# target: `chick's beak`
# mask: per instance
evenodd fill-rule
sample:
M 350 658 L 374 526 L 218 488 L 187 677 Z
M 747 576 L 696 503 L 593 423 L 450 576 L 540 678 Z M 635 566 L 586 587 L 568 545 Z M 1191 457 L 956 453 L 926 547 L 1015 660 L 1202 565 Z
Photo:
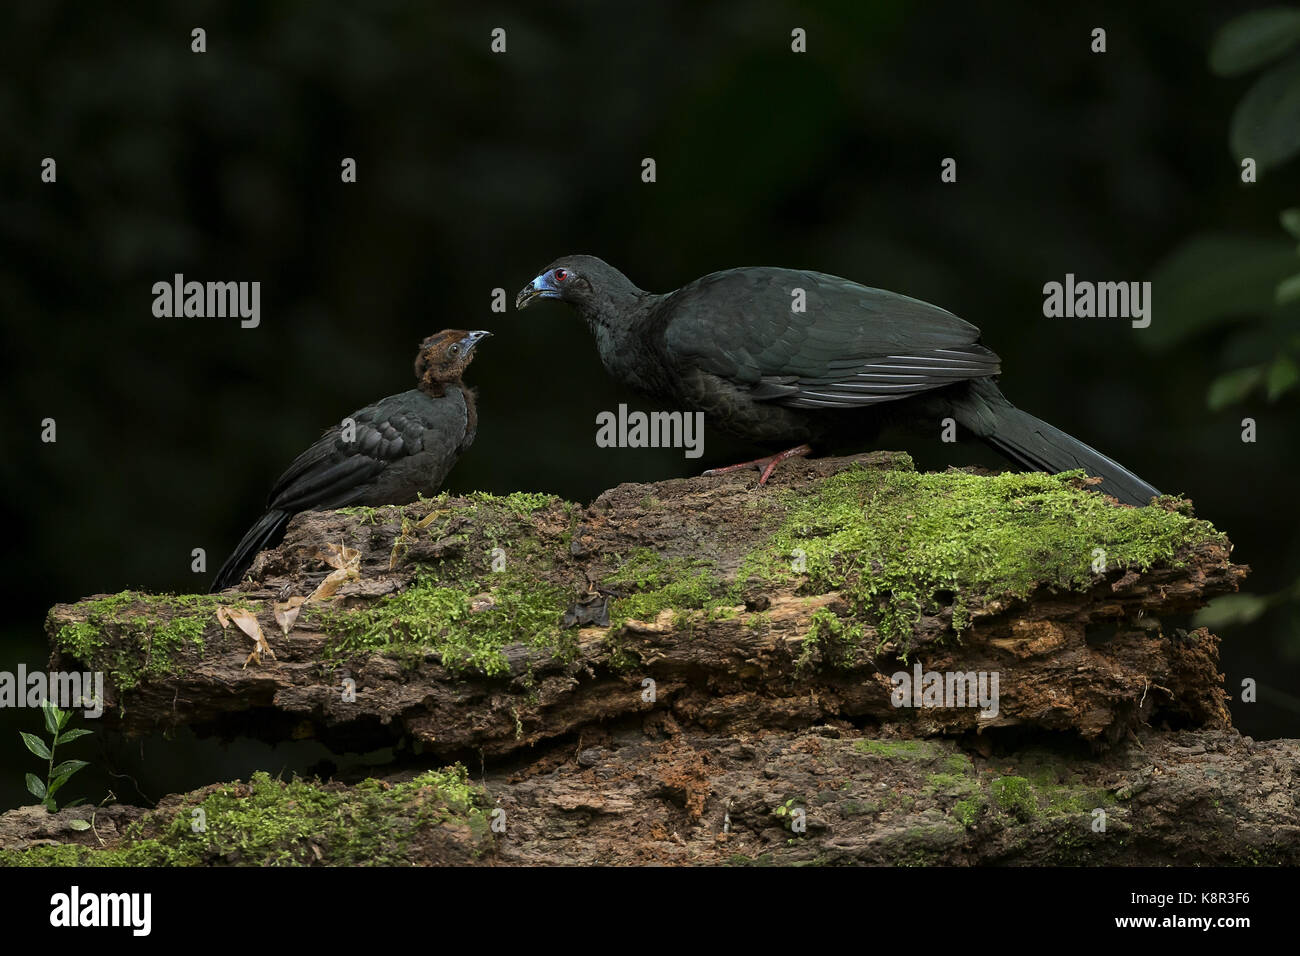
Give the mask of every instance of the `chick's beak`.
M 476 330 L 468 333 L 460 340 L 463 350 L 467 353 L 471 352 L 483 339 L 490 337 L 492 333 L 485 330 Z
M 516 297 L 516 309 L 521 310 L 527 307 L 536 298 L 559 298 L 560 294 L 559 290 L 552 282 L 549 271 L 538 276 L 522 289 Z

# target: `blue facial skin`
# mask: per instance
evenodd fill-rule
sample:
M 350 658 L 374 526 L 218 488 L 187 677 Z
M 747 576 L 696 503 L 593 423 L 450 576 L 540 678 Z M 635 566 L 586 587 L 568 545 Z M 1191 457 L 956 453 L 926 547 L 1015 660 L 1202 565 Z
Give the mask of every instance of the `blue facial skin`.
M 521 309 L 534 300 L 550 298 L 555 299 L 560 297 L 560 291 L 553 279 L 552 272 L 548 270 L 537 277 L 520 291 L 516 299 L 516 308 Z

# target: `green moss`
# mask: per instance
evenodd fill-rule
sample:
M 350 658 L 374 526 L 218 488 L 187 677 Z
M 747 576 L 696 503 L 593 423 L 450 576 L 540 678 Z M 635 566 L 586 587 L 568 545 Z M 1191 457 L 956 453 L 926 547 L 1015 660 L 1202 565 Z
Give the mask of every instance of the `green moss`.
M 518 492 L 503 496 L 475 492 L 462 499 L 452 499 L 446 492 L 421 502 L 428 509 L 421 520 L 413 521 L 404 514 L 401 533 L 394 542 L 393 560 L 398 562 L 409 545 L 420 535 L 439 541 L 463 542 L 467 553 L 485 553 L 494 548 L 502 548 L 508 564 L 532 564 L 535 570 L 549 570 L 554 564 L 553 540 L 544 541 L 550 534 L 544 529 L 546 522 L 538 523 L 536 512 L 558 505 L 566 518 L 571 520 L 576 506 L 548 494 Z M 446 562 L 452 569 L 460 566 L 454 562 Z
M 1000 808 L 1022 822 L 1027 822 L 1039 813 L 1038 802 L 1033 787 L 1026 778 L 1015 776 L 999 777 L 993 781 L 990 788 L 995 802 Z
M 535 559 L 542 553 L 537 529 L 534 525 L 536 512 L 560 502 L 567 509 L 572 507 L 555 496 L 546 494 L 518 492 L 503 496 L 477 492 L 467 496 L 470 505 L 452 511 L 453 516 L 469 518 L 473 533 L 487 544 L 505 549 L 509 561 L 518 562 L 526 558 Z
M 1102 788 L 1089 788 L 1077 789 L 1065 787 L 1047 788 L 1048 812 L 1056 814 L 1090 812 L 1095 809 L 1113 806 L 1117 801 L 1113 794 Z
M 382 524 L 386 518 L 385 512 L 392 512 L 398 510 L 395 506 L 382 506 L 378 507 L 364 506 L 354 506 L 336 509 L 336 513 L 344 515 L 360 517 L 360 524 L 375 525 Z
M 949 860 L 952 849 L 965 841 L 965 835 L 962 829 L 946 823 L 936 823 L 909 827 L 901 833 L 887 834 L 882 842 L 888 856 L 897 866 L 929 866 L 942 864 Z
M 973 796 L 958 801 L 953 808 L 953 815 L 962 826 L 968 830 L 974 827 L 987 804 L 985 799 L 981 796 Z
M 503 650 L 517 643 L 561 653 L 572 653 L 573 638 L 560 629 L 560 618 L 573 599 L 572 593 L 553 584 L 532 578 L 524 569 L 508 569 L 504 572 L 483 577 L 484 591 L 469 592 L 441 585 L 437 579 L 422 573 L 405 591 L 384 597 L 366 608 L 341 612 L 330 609 L 315 610 L 313 620 L 323 623 L 330 633 L 325 652 L 326 661 L 341 662 L 362 653 L 381 651 L 395 657 L 420 657 L 430 653 L 438 655 L 444 666 L 454 670 L 474 669 L 488 675 L 505 674 L 509 667 Z M 489 598 L 481 609 L 474 610 L 475 598 L 485 594 Z
M 950 753 L 944 760 L 943 765 L 947 773 L 956 774 L 970 775 L 975 773 L 974 765 L 971 759 L 964 754 L 959 752 Z
M 987 804 L 987 800 L 977 779 L 954 760 L 953 755 L 945 759 L 944 766 L 954 769 L 958 772 L 945 772 L 933 774 L 928 777 L 924 793 L 937 799 L 942 806 L 952 801 L 951 814 L 966 829 L 972 829 Z M 968 767 L 969 760 L 962 757 Z
M 862 738 L 855 741 L 853 747 L 858 753 L 895 759 L 904 759 L 908 760 L 932 758 L 942 755 L 942 751 L 939 745 L 928 741 L 903 739 L 897 740 L 874 740 Z
M 823 661 L 845 668 L 852 666 L 851 650 L 863 644 L 863 626 L 860 622 L 845 621 L 827 608 L 818 608 L 811 617 L 809 629 L 803 640 L 803 647 L 796 664 L 796 670 L 800 670 L 811 664 L 815 656 L 820 656 Z
M 779 865 L 773 853 L 769 851 L 752 858 L 739 853 L 731 854 L 726 861 L 726 865 L 733 866 L 745 866 L 766 867 Z
M 534 512 L 562 502 L 558 496 L 546 493 L 516 492 L 503 496 L 499 496 L 481 492 L 474 492 L 466 497 L 477 505 L 485 505 L 491 508 L 504 508 L 519 518 L 527 518 Z
M 1016 772 L 1029 782 L 1036 796 L 1037 809 L 1041 815 L 1048 816 L 1089 812 L 1099 807 L 1109 807 L 1117 802 L 1115 795 L 1104 789 L 1083 784 L 1084 775 L 1077 766 L 1062 760 L 1060 755 L 1049 750 L 1030 747 L 1018 753 L 1015 763 Z
M 611 604 L 610 613 L 611 625 L 616 628 L 629 619 L 652 622 L 665 610 L 681 612 L 705 608 L 713 600 L 715 583 L 708 571 L 699 571 L 692 576 L 659 588 L 617 599 Z
M 979 785 L 972 777 L 945 773 L 931 775 L 927 778 L 926 793 L 939 796 L 963 796 L 979 792 Z
M 99 627 L 87 621 L 79 621 L 62 625 L 54 637 L 59 649 L 83 662 L 90 661 L 103 645 L 104 641 Z
M 217 606 L 248 607 L 249 602 L 205 594 L 183 595 L 153 595 L 131 590 L 99 599 L 81 602 L 76 609 L 86 619 L 61 625 L 54 634 L 54 641 L 60 650 L 91 668 L 105 671 L 116 687 L 122 690 L 134 689 L 144 678 L 177 674 L 184 665 L 175 659 L 178 651 L 188 645 L 202 651 L 209 628 L 216 634 L 222 630 L 215 617 Z
M 448 549 L 446 558 L 421 561 L 410 584 L 402 592 L 384 597 L 365 607 L 345 610 L 334 606 L 308 606 L 302 620 L 327 632 L 324 666 L 332 666 L 362 654 L 381 652 L 412 663 L 434 654 L 449 668 L 495 675 L 508 671 L 505 649 L 518 643 L 567 655 L 573 651 L 574 638 L 559 627 L 561 618 L 575 594 L 545 576 L 555 567 L 561 525 L 572 525 L 574 507 L 552 495 L 521 492 L 503 496 L 477 492 L 457 500 L 444 493 L 421 501 L 410 514 L 403 512 L 402 529 L 394 543 L 391 564 L 403 564 L 414 543 L 427 539 L 461 545 Z M 562 514 L 539 521 L 536 512 L 559 505 Z
M 994 596 L 1025 596 L 1039 584 L 1062 588 L 1086 588 L 1098 580 L 1092 569 L 1095 548 L 1104 550 L 1108 569 L 1179 565 L 1188 549 L 1207 540 L 1224 540 L 1208 523 L 1162 509 L 1113 507 L 1104 497 L 1079 487 L 1081 473 L 977 475 L 955 472 L 927 474 L 912 471 L 857 467 L 825 479 L 815 494 L 789 493 L 781 526 L 766 545 L 746 558 L 744 569 L 765 579 L 800 580 L 807 591 L 841 590 L 856 612 L 874 621 L 883 640 L 895 639 L 906 653 L 914 627 L 923 613 L 936 613 L 951 603 L 953 629 L 959 633 L 969 625 L 971 612 L 983 601 Z M 790 554 L 803 554 L 804 575 L 790 570 Z
M 732 588 L 728 588 L 719 583 L 706 562 L 681 559 L 668 559 L 648 549 L 641 548 L 634 551 L 619 563 L 618 568 L 606 576 L 603 583 L 613 590 L 634 592 L 613 600 L 609 608 L 611 631 L 615 631 L 628 619 L 652 622 L 665 610 L 677 611 L 679 624 L 686 620 L 690 611 L 704 610 L 706 618 L 715 619 L 734 615 L 731 606 L 738 601 Z
M 191 866 L 221 864 L 272 865 L 407 865 L 417 861 L 417 840 L 447 825 L 468 827 L 476 853 L 491 847 L 487 802 L 482 792 L 468 783 L 466 771 L 458 765 L 441 771 L 430 771 L 397 786 L 370 779 L 351 789 L 295 779 L 288 783 L 258 772 L 247 785 L 226 785 L 178 811 L 153 811 L 127 829 L 120 844 L 107 850 L 80 845 L 40 846 L 23 851 L 0 850 L 0 866 Z
M 645 590 L 662 588 L 671 583 L 691 567 L 688 562 L 681 560 L 671 560 L 648 548 L 639 548 L 624 556 L 615 556 L 618 567 L 604 577 L 603 583 L 613 589 L 626 590 Z

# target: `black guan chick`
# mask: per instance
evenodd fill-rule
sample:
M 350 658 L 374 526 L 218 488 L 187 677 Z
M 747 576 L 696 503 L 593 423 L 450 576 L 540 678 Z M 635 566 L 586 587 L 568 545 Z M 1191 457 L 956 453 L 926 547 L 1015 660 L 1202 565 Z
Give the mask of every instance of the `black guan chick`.
M 476 437 L 477 417 L 474 390 L 463 385 L 462 377 L 486 331 L 443 330 L 423 340 L 415 362 L 416 388 L 382 399 L 355 412 L 330 429 L 287 468 L 270 492 L 265 513 L 247 532 L 215 576 L 211 591 L 219 591 L 238 583 L 258 552 L 278 542 L 289 519 L 299 511 L 402 504 L 436 493 L 448 473 Z
M 922 301 L 818 272 L 749 266 L 712 273 L 667 294 L 648 294 L 598 257 L 575 255 L 556 260 L 519 292 L 515 307 L 523 309 L 536 299 L 559 299 L 575 307 L 588 323 L 604 366 L 616 379 L 668 405 L 704 413 L 706 422 L 753 442 L 768 445 L 862 443 L 887 424 L 910 424 L 935 428 L 948 416 L 1022 468 L 1052 473 L 1079 468 L 1102 479 L 1099 489 L 1125 503 L 1144 506 L 1160 492 L 1123 466 L 1066 433 L 1010 404 L 994 382 L 1001 370 L 998 355 L 980 343 L 980 329 L 945 310 Z M 812 450 L 801 446 L 741 467 L 764 465 L 760 485 L 782 459 Z

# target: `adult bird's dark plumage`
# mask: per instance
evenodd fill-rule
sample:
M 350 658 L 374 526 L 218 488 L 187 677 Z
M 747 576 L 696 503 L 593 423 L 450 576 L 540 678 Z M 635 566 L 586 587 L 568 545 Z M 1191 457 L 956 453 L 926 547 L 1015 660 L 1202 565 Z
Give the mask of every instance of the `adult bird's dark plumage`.
M 1145 505 L 1158 491 L 1118 463 L 1062 431 L 1011 405 L 994 382 L 1001 371 L 999 356 L 982 344 L 977 327 L 932 304 L 823 273 L 751 266 L 712 273 L 665 295 L 646 293 L 615 268 L 595 257 L 576 255 L 557 259 L 520 292 L 515 303 L 521 310 L 537 299 L 560 299 L 575 307 L 592 330 L 603 365 L 615 378 L 669 405 L 705 412 L 705 422 L 760 444 L 860 441 L 881 425 L 892 423 L 927 424 L 937 431 L 948 416 L 1024 468 L 1054 473 L 1079 468 L 1102 479 L 1099 489 L 1128 504 Z M 761 484 L 782 457 L 810 450 L 803 446 L 754 464 L 765 464 Z
M 475 439 L 477 420 L 475 393 L 461 379 L 486 331 L 444 330 L 425 339 L 415 361 L 417 388 L 387 397 L 355 412 L 325 432 L 317 442 L 298 456 L 280 477 L 269 495 L 266 512 L 247 532 L 216 575 L 211 590 L 218 591 L 238 583 L 258 552 L 277 542 L 290 518 L 298 512 L 362 505 L 374 506 L 409 503 L 421 495 L 434 494 L 458 459 Z

